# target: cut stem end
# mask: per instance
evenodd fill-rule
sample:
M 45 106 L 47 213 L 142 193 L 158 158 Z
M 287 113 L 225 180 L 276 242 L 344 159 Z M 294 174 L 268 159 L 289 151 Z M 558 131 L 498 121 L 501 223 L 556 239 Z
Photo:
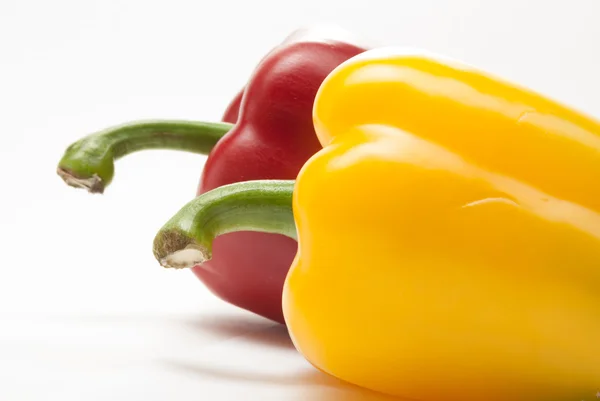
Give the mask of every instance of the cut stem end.
M 169 254 L 158 261 L 164 268 L 183 269 L 191 268 L 203 263 L 210 259 L 210 258 L 207 252 L 192 243 L 185 248 Z
M 102 194 L 104 191 L 104 184 L 101 178 L 96 174 L 92 175 L 91 177 L 83 178 L 77 177 L 67 170 L 59 167 L 57 169 L 57 173 L 63 180 L 66 184 L 72 187 L 77 188 L 86 189 L 90 193 L 95 193 Z
M 153 252 L 156 259 L 162 267 L 176 269 L 187 269 L 203 263 L 211 259 L 211 251 L 206 247 L 201 246 L 192 238 L 179 230 L 161 230 L 155 238 L 154 243 Z

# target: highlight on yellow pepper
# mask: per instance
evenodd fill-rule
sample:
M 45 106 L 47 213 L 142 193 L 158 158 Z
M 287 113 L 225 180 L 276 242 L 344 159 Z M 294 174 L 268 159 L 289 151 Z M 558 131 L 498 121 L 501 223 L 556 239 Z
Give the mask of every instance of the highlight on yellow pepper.
M 315 367 L 342 380 L 380 392 L 420 401 L 575 401 L 595 399 L 600 382 L 600 122 L 544 96 L 458 62 L 421 52 L 387 48 L 368 51 L 343 63 L 324 80 L 314 103 L 314 123 L 323 148 L 306 163 L 295 181 L 251 181 L 218 188 L 189 202 L 158 232 L 154 244 L 155 255 L 165 266 L 190 267 L 210 258 L 210 246 L 214 237 L 231 231 L 250 230 L 279 233 L 298 239 L 299 248 L 284 287 L 283 307 L 289 332 L 298 351 Z

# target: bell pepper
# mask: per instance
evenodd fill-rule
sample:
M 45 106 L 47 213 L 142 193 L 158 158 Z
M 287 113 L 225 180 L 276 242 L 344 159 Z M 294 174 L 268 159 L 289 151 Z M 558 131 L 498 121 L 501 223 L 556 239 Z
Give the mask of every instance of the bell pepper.
M 334 26 L 321 25 L 295 31 L 261 60 L 241 94 L 237 96 L 226 111 L 223 124 L 189 121 L 157 121 L 135 122 L 116 127 L 85 137 L 68 148 L 58 167 L 58 172 L 68 184 L 87 188 L 92 192 L 102 192 L 112 179 L 115 159 L 135 151 L 152 148 L 183 150 L 208 155 L 197 190 L 198 195 L 225 184 L 256 179 L 294 179 L 304 162 L 321 148 L 316 136 L 312 122 L 312 110 L 314 97 L 323 79 L 340 63 L 364 51 L 367 47 L 349 32 Z M 219 238 L 214 245 L 214 257 L 210 262 L 192 269 L 196 276 L 217 296 L 234 305 L 280 323 L 284 322 L 281 305 L 281 298 L 284 280 L 297 248 L 296 242 L 280 234 L 249 232 L 237 232 Z
M 211 243 L 216 236 L 239 229 L 275 232 L 298 239 L 298 250 L 287 276 L 282 301 L 285 320 L 296 348 L 318 369 L 354 384 L 385 393 L 422 401 L 557 401 L 594 399 L 600 387 L 600 191 L 600 122 L 547 97 L 456 61 L 418 51 L 383 48 L 362 53 L 339 66 L 325 79 L 316 96 L 313 114 L 316 132 L 323 148 L 308 160 L 295 180 L 261 180 L 229 185 L 207 193 L 185 205 L 157 234 L 154 244 L 155 256 L 162 261 L 181 258 L 210 259 Z

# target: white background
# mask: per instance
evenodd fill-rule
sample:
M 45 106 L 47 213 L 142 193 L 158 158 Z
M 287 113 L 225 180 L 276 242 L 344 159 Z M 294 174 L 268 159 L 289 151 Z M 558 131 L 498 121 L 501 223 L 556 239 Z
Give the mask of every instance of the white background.
M 164 151 L 140 152 L 118 162 L 114 182 L 102 196 L 66 187 L 54 172 L 65 146 L 85 134 L 124 121 L 151 118 L 218 120 L 231 97 L 245 82 L 258 60 L 293 30 L 308 23 L 333 22 L 379 43 L 420 47 L 458 58 L 547 94 L 595 116 L 600 116 L 600 0 L 406 1 L 330 1 L 138 0 L 0 0 L 0 202 L 0 401 L 83 400 L 143 401 L 162 400 L 382 400 L 386 398 L 349 387 L 314 371 L 292 348 L 283 328 L 232 307 L 214 298 L 189 271 L 164 271 L 153 258 L 150 245 L 158 227 L 195 194 L 204 156 Z

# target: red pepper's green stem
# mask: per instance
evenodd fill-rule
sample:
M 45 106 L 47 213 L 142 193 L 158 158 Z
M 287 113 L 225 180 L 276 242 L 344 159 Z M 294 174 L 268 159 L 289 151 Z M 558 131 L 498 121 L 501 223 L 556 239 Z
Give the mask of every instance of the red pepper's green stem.
M 253 231 L 280 234 L 296 240 L 296 230 L 292 206 L 293 191 L 295 180 L 258 180 L 236 183 L 216 188 L 197 197 L 180 209 L 158 232 L 154 240 L 153 253 L 162 266 L 170 268 L 190 268 L 211 259 L 212 240 L 219 235 L 237 231 Z
M 164 149 L 179 150 L 202 154 L 208 154 L 222 136 L 226 134 L 234 125 L 227 123 L 220 123 L 170 120 L 137 121 L 109 128 L 82 138 L 68 147 L 58 165 L 57 172 L 68 185 L 86 189 L 92 193 L 102 193 L 112 180 L 114 173 L 114 161 L 124 156 L 137 151 L 148 149 Z

